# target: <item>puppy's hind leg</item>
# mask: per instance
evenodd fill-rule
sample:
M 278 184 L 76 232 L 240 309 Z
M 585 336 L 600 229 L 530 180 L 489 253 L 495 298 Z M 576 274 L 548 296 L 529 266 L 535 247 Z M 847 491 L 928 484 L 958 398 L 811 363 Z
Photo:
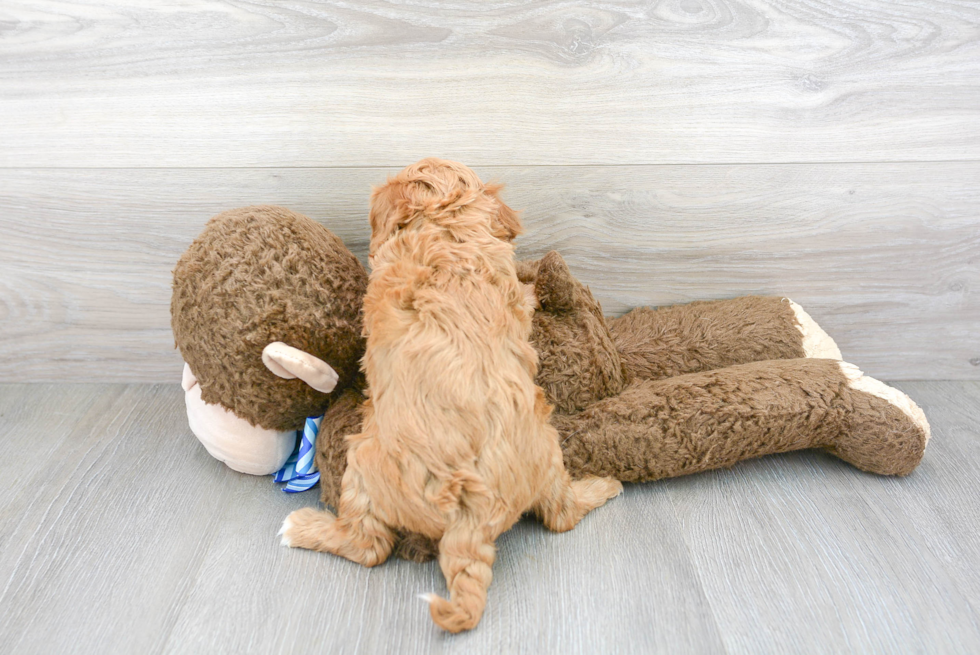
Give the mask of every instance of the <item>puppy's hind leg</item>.
M 349 465 L 343 478 L 338 517 L 329 512 L 305 508 L 292 512 L 286 519 L 280 532 L 283 545 L 336 554 L 368 567 L 372 567 L 384 562 L 391 553 L 395 540 L 395 533 L 371 511 L 371 501 L 364 488 L 363 479 L 355 467 Z
M 549 530 L 562 532 L 572 529 L 589 511 L 602 505 L 608 500 L 622 493 L 622 484 L 615 479 L 590 476 L 577 480 L 571 480 L 563 465 L 561 454 L 556 441 L 557 456 L 556 461 L 551 470 L 551 477 L 542 489 L 539 496 L 532 509 Z
M 479 622 L 485 607 L 488 588 L 492 579 L 492 568 L 495 558 L 495 545 L 488 535 L 486 528 L 471 519 L 464 522 L 458 522 L 448 527 L 439 544 L 439 563 L 446 579 L 451 599 L 447 600 L 434 594 L 423 596 L 430 604 L 430 613 L 435 623 L 445 630 L 454 633 L 474 628 Z

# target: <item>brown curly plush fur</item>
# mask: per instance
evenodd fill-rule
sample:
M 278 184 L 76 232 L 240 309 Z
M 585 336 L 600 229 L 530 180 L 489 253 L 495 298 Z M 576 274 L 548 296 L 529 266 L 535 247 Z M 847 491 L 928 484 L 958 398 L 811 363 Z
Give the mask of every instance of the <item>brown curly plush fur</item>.
M 338 237 L 311 219 L 280 207 L 262 206 L 231 210 L 215 216 L 180 259 L 174 271 L 171 311 L 175 343 L 199 381 L 204 402 L 222 405 L 256 426 L 283 431 L 299 428 L 307 416 L 320 415 L 359 376 L 358 359 L 365 349 L 361 331 L 361 310 L 368 279 L 364 268 Z M 332 395 L 316 391 L 299 379 L 288 380 L 273 375 L 261 362 L 262 349 L 272 341 L 282 341 L 331 363 L 341 379 Z

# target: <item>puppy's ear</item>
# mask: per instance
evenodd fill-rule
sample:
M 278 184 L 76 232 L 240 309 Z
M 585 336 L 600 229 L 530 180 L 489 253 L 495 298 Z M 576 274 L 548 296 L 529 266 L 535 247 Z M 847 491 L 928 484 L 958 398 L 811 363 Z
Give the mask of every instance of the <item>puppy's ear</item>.
M 408 221 L 405 184 L 403 182 L 390 179 L 383 185 L 372 189 L 370 204 L 369 220 L 372 232 L 371 242 L 372 248 L 382 243 Z
M 495 200 L 497 207 L 497 211 L 491 222 L 491 226 L 494 236 L 509 241 L 511 241 L 523 232 L 522 225 L 518 213 L 505 204 L 499 197 L 499 192 L 503 187 L 503 185 L 497 184 L 488 184 L 484 186 L 485 192 Z
M 373 236 L 383 232 L 392 218 L 395 207 L 394 199 L 393 197 L 395 182 L 388 180 L 384 185 L 372 187 L 372 191 L 370 199 L 369 221 Z

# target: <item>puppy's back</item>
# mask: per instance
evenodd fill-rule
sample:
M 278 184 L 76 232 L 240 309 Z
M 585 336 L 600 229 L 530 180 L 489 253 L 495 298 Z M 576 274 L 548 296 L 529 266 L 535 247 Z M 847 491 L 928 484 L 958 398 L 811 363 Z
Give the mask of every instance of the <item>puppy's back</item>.
M 416 258 L 408 257 L 372 275 L 365 304 L 365 320 L 368 327 L 368 344 L 365 365 L 381 438 L 396 437 L 434 449 L 448 448 L 451 457 L 459 447 L 452 435 L 458 435 L 478 454 L 488 439 L 503 438 L 502 425 L 515 421 L 515 412 L 532 412 L 535 397 L 533 379 L 536 369 L 536 355 L 528 340 L 532 310 L 514 270 L 512 245 L 498 241 L 479 249 L 479 256 L 462 257 L 476 250 L 464 244 L 445 244 L 434 254 L 432 245 L 419 240 Z M 452 250 L 458 253 L 451 266 L 431 266 L 431 262 Z

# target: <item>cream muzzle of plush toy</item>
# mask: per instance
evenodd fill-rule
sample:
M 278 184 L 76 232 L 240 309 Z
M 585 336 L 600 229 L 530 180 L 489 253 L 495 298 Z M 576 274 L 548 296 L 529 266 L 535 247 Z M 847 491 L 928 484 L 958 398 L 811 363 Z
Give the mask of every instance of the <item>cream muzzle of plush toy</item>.
M 211 455 L 234 470 L 253 475 L 268 475 L 276 472 L 284 465 L 295 445 L 296 431 L 281 432 L 254 426 L 220 405 L 205 403 L 201 396 L 201 388 L 189 365 L 184 363 L 182 380 L 189 427 Z M 326 362 L 310 354 L 281 342 L 272 342 L 263 349 L 262 361 L 271 372 L 284 379 L 301 379 L 315 389 L 329 394 L 336 386 L 339 376 Z

